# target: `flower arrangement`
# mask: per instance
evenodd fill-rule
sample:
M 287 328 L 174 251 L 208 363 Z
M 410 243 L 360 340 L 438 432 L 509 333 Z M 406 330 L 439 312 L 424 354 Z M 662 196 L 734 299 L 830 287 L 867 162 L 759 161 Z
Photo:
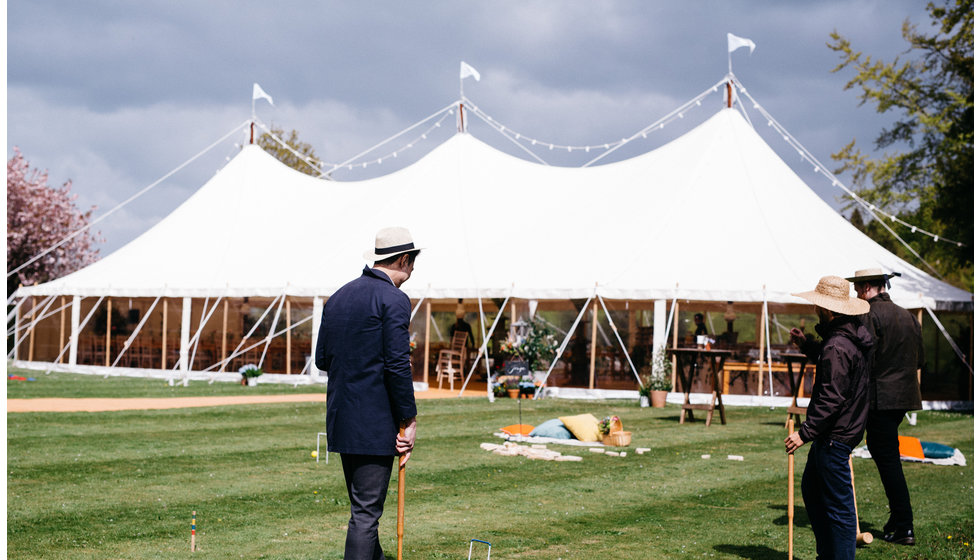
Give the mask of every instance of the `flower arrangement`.
M 418 344 L 416 339 L 416 335 L 417 334 L 413 333 L 410 338 L 409 344 L 410 348 L 410 351 L 414 351 L 417 347 Z
M 238 372 L 246 379 L 260 376 L 264 373 L 261 368 L 254 364 L 246 364 L 239 368 Z
M 670 391 L 672 387 L 670 379 L 670 375 L 673 365 L 667 354 L 666 347 L 660 346 L 654 356 L 654 360 L 651 369 L 651 374 L 648 379 L 646 386 L 648 396 L 650 391 Z
M 612 427 L 616 424 L 620 422 L 619 416 L 605 416 L 599 423 L 599 427 L 600 433 L 604 436 L 609 435 Z
M 527 334 L 522 337 L 519 336 L 515 339 L 509 339 L 502 342 L 500 349 L 502 353 L 524 361 L 528 364 L 528 368 L 533 371 L 547 367 L 554 358 L 560 343 L 551 327 L 539 319 L 535 318 L 527 325 Z

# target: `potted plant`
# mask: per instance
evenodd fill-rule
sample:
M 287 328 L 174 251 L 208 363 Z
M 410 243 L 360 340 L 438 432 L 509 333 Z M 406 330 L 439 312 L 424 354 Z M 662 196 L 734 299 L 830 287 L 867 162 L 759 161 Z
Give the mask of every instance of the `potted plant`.
M 261 368 L 254 364 L 245 364 L 238 370 L 242 377 L 242 385 L 254 386 L 257 385 L 257 378 L 263 374 L 263 372 Z
M 520 396 L 523 398 L 533 398 L 536 388 L 532 376 L 523 376 L 518 383 Z
M 509 398 L 519 398 L 520 389 L 519 385 L 517 381 L 513 379 L 508 379 L 505 383 L 505 387 L 507 394 Z
M 507 396 L 507 389 L 505 385 L 501 383 L 494 382 L 493 387 L 493 392 L 494 396 L 498 398 L 502 398 Z
M 666 348 L 661 346 L 654 356 L 654 362 L 651 369 L 651 374 L 648 379 L 647 386 L 651 402 L 654 407 L 663 408 L 666 404 L 667 393 L 671 390 L 670 372 L 672 371 L 672 363 L 667 354 Z
M 647 381 L 639 386 L 639 398 L 640 406 L 644 408 L 650 406 L 650 398 L 651 388 L 649 380 L 649 376 L 647 376 Z

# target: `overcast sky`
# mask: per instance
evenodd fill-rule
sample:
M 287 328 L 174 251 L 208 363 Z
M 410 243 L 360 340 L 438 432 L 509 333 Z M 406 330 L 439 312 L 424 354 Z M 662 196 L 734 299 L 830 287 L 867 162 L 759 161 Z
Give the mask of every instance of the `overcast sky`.
M 756 50 L 740 49 L 733 54 L 733 71 L 751 95 L 829 168 L 835 167 L 829 156 L 853 139 L 868 152 L 876 135 L 895 115 L 878 115 L 872 106 L 858 107 L 857 92 L 842 89 L 852 73 L 830 73 L 838 58 L 826 45 L 835 29 L 861 51 L 889 61 L 907 48 L 900 34 L 903 20 L 928 26 L 924 0 L 852 1 L 495 1 L 264 2 L 244 1 L 99 1 L 7 0 L 7 152 L 17 145 L 33 166 L 47 169 L 53 186 L 71 178 L 80 207 L 98 206 L 97 217 L 187 161 L 250 117 L 253 81 L 274 98 L 275 106 L 257 102 L 258 120 L 297 132 L 326 162 L 342 162 L 459 99 L 459 63 L 462 59 L 480 72 L 482 80 L 465 80 L 465 96 L 499 122 L 530 137 L 559 144 L 582 145 L 614 141 L 633 134 L 721 80 L 728 71 L 726 32 L 754 40 Z M 237 132 L 191 164 L 100 224 L 103 256 L 132 240 L 177 207 L 234 155 L 245 136 Z M 822 198 L 837 207 L 841 192 L 820 176 L 747 108 L 759 133 Z M 683 119 L 609 157 L 610 162 L 655 148 L 720 110 L 723 102 L 720 91 Z M 449 122 L 397 158 L 356 172 L 335 173 L 339 181 L 389 173 L 420 156 L 456 131 Z M 519 155 L 498 132 L 471 116 L 470 133 L 485 142 Z M 411 134 L 377 152 L 375 158 L 403 147 Z M 554 160 L 557 165 L 581 164 L 596 155 L 585 158 Z

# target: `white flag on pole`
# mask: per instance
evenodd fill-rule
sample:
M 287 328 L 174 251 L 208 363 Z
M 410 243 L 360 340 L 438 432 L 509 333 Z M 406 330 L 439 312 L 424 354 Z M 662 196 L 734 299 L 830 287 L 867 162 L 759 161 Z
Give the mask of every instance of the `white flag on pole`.
M 268 101 L 270 105 L 274 105 L 272 97 L 265 92 L 258 83 L 253 83 L 253 101 L 260 99 L 264 99 Z
M 733 52 L 739 48 L 744 47 L 749 47 L 752 54 L 756 46 L 752 40 L 736 36 L 731 33 L 727 33 L 728 43 L 728 49 L 729 53 Z
M 460 81 L 470 76 L 472 76 L 476 81 L 480 81 L 480 75 L 478 71 L 474 68 L 463 61 L 461 61 L 460 70 Z

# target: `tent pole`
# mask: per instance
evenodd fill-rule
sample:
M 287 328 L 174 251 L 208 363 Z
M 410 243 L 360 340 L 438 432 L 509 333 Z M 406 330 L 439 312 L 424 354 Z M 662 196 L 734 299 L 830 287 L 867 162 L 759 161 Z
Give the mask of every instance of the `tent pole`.
M 478 298 L 478 308 L 480 320 L 480 326 L 482 341 L 482 347 L 486 347 L 488 338 L 486 327 L 484 310 L 482 304 L 482 295 L 478 288 L 477 294 Z M 493 403 L 492 385 L 489 378 L 489 366 L 486 360 L 488 375 L 487 392 L 488 400 Z M 469 351 L 464 343 L 462 350 L 464 358 L 461 360 L 461 364 L 465 364 Z M 475 371 L 475 366 L 480 362 L 478 357 L 474 362 L 474 367 L 473 371 Z
M 107 300 L 106 336 L 105 349 L 105 366 L 109 367 L 110 363 L 111 341 L 111 328 L 112 306 L 112 299 L 110 296 Z
M 677 350 L 678 346 L 679 327 L 680 309 L 680 303 L 677 301 L 672 321 L 673 323 L 673 339 L 672 348 Z M 675 353 L 671 357 L 671 392 L 676 392 L 676 386 L 677 358 Z
M 764 301 L 760 310 L 759 323 L 759 350 L 758 371 L 759 371 L 757 387 L 758 395 L 762 397 L 763 391 L 763 377 L 764 373 L 763 369 L 764 363 L 763 357 L 765 341 L 765 336 L 764 332 L 765 324 L 765 320 L 764 316 L 766 311 L 765 307 L 765 303 Z
M 597 299 L 602 306 L 608 322 L 623 352 L 627 362 L 637 381 L 640 386 L 644 385 L 633 363 L 626 344 L 624 343 L 614 322 L 611 314 L 601 296 L 597 296 Z M 627 313 L 629 316 L 628 306 L 627 302 Z
M 765 327 L 766 358 L 769 380 L 769 386 L 771 409 L 775 408 L 772 374 L 771 339 L 769 325 L 769 314 L 767 297 L 765 284 L 763 287 L 763 319 Z M 802 370 L 801 373 L 801 381 L 800 385 L 802 389 Z
M 163 298 L 162 319 L 162 334 L 161 357 L 161 365 L 160 369 L 167 369 L 166 359 L 167 345 L 167 331 L 168 327 L 167 323 L 168 315 L 168 302 L 167 298 Z
M 71 328 L 69 344 L 69 358 L 68 363 L 73 366 L 77 365 L 78 347 L 78 343 L 80 331 L 79 327 L 81 310 L 81 297 L 76 295 L 72 299 L 71 322 Z
M 973 319 L 974 313 L 968 314 L 969 320 L 969 341 L 968 358 L 970 364 L 974 363 L 974 328 Z M 969 378 L 969 384 L 968 386 L 969 390 L 968 395 L 973 396 L 973 374 Z
M 133 342 L 141 331 L 151 314 L 153 310 L 160 300 L 160 295 L 153 302 L 131 334 L 125 342 L 122 349 L 120 350 L 112 364 L 112 367 L 116 367 L 125 353 L 131 346 Z M 108 377 L 109 373 L 107 372 L 105 377 Z
M 923 309 L 924 308 L 920 307 L 917 312 L 917 319 L 919 323 L 920 327 L 920 332 L 923 325 Z M 920 392 L 921 390 L 921 369 L 917 369 L 917 379 L 920 386 Z M 923 363 L 925 358 L 923 355 Z
M 64 348 L 65 344 L 65 323 L 66 318 L 65 309 L 66 305 L 64 296 L 61 296 L 60 301 L 61 306 L 60 315 L 59 347 Z M 62 363 L 63 358 L 60 354 L 56 363 Z
M 629 308 L 629 301 L 626 302 L 627 314 L 627 321 L 628 319 L 627 327 L 628 331 L 627 336 L 627 347 L 631 350 L 635 348 L 636 342 L 636 312 L 635 310 L 631 312 Z
M 515 301 L 511 301 L 510 321 L 509 336 L 510 339 L 513 339 L 515 335 L 515 329 L 514 325 L 516 321 L 517 314 Z
M 272 324 L 269 330 L 258 366 L 261 368 L 263 364 L 269 347 L 274 336 L 275 330 L 278 325 L 280 314 L 284 303 L 287 298 L 284 290 L 282 296 L 282 300 L 280 301 L 273 318 Z
M 598 303 L 597 298 L 593 300 L 592 319 L 592 336 L 591 345 L 590 368 L 589 388 L 590 390 L 595 388 L 595 366 L 597 346 L 598 307 Z
M 220 356 L 221 364 L 218 372 L 223 372 L 226 365 L 225 358 L 227 354 L 228 309 L 229 306 L 227 297 L 223 303 L 222 337 L 221 344 L 221 358 Z
M 319 370 L 315 365 L 316 348 L 317 348 L 320 326 L 322 320 L 323 304 L 323 299 L 316 295 L 313 299 L 313 304 L 311 348 L 311 364 L 309 369 L 311 377 L 319 377 Z
M 496 328 L 503 314 L 503 310 L 506 306 L 507 302 L 510 298 L 513 291 L 513 285 L 510 292 L 501 307 L 490 327 L 489 331 L 485 337 L 476 358 L 471 366 L 470 370 L 463 382 L 461 389 L 458 396 L 462 396 L 464 391 L 478 364 L 481 357 L 489 354 L 487 347 Z M 489 388 L 492 384 L 489 378 L 489 362 L 485 361 L 488 372 L 488 386 Z M 495 402 L 493 401 L 492 387 L 488 394 L 490 402 Z
M 13 359 L 18 361 L 19 357 L 19 348 L 21 341 L 21 337 L 19 328 L 21 316 L 21 310 L 25 299 L 21 299 L 16 305 L 14 319 L 14 336 Z
M 584 304 L 576 317 L 559 347 L 540 386 L 535 390 L 534 399 L 538 399 L 545 386 L 550 375 L 558 361 L 563 355 L 568 343 L 572 337 L 581 321 L 582 318 L 588 308 L 589 301 L 598 295 L 594 293 Z
M 430 341 L 431 306 L 431 300 L 426 300 L 425 317 L 425 329 L 424 344 L 423 367 L 423 382 L 428 386 L 429 376 L 429 363 Z
M 36 326 L 38 313 L 36 307 L 36 296 L 31 296 L 31 309 L 34 316 L 31 323 L 28 336 L 29 340 L 28 347 L 28 361 L 33 362 L 34 358 L 35 324 Z M 35 281 L 35 287 L 37 284 Z
M 291 324 L 291 303 L 287 296 L 286 303 L 286 373 L 287 375 L 291 374 L 291 329 L 289 328 Z
M 179 369 L 184 372 L 184 378 L 183 383 L 185 387 L 189 384 L 188 374 L 189 370 L 189 365 L 188 361 L 189 355 L 190 333 L 190 327 L 192 307 L 192 302 L 190 297 L 183 297 L 182 302 L 179 361 Z

